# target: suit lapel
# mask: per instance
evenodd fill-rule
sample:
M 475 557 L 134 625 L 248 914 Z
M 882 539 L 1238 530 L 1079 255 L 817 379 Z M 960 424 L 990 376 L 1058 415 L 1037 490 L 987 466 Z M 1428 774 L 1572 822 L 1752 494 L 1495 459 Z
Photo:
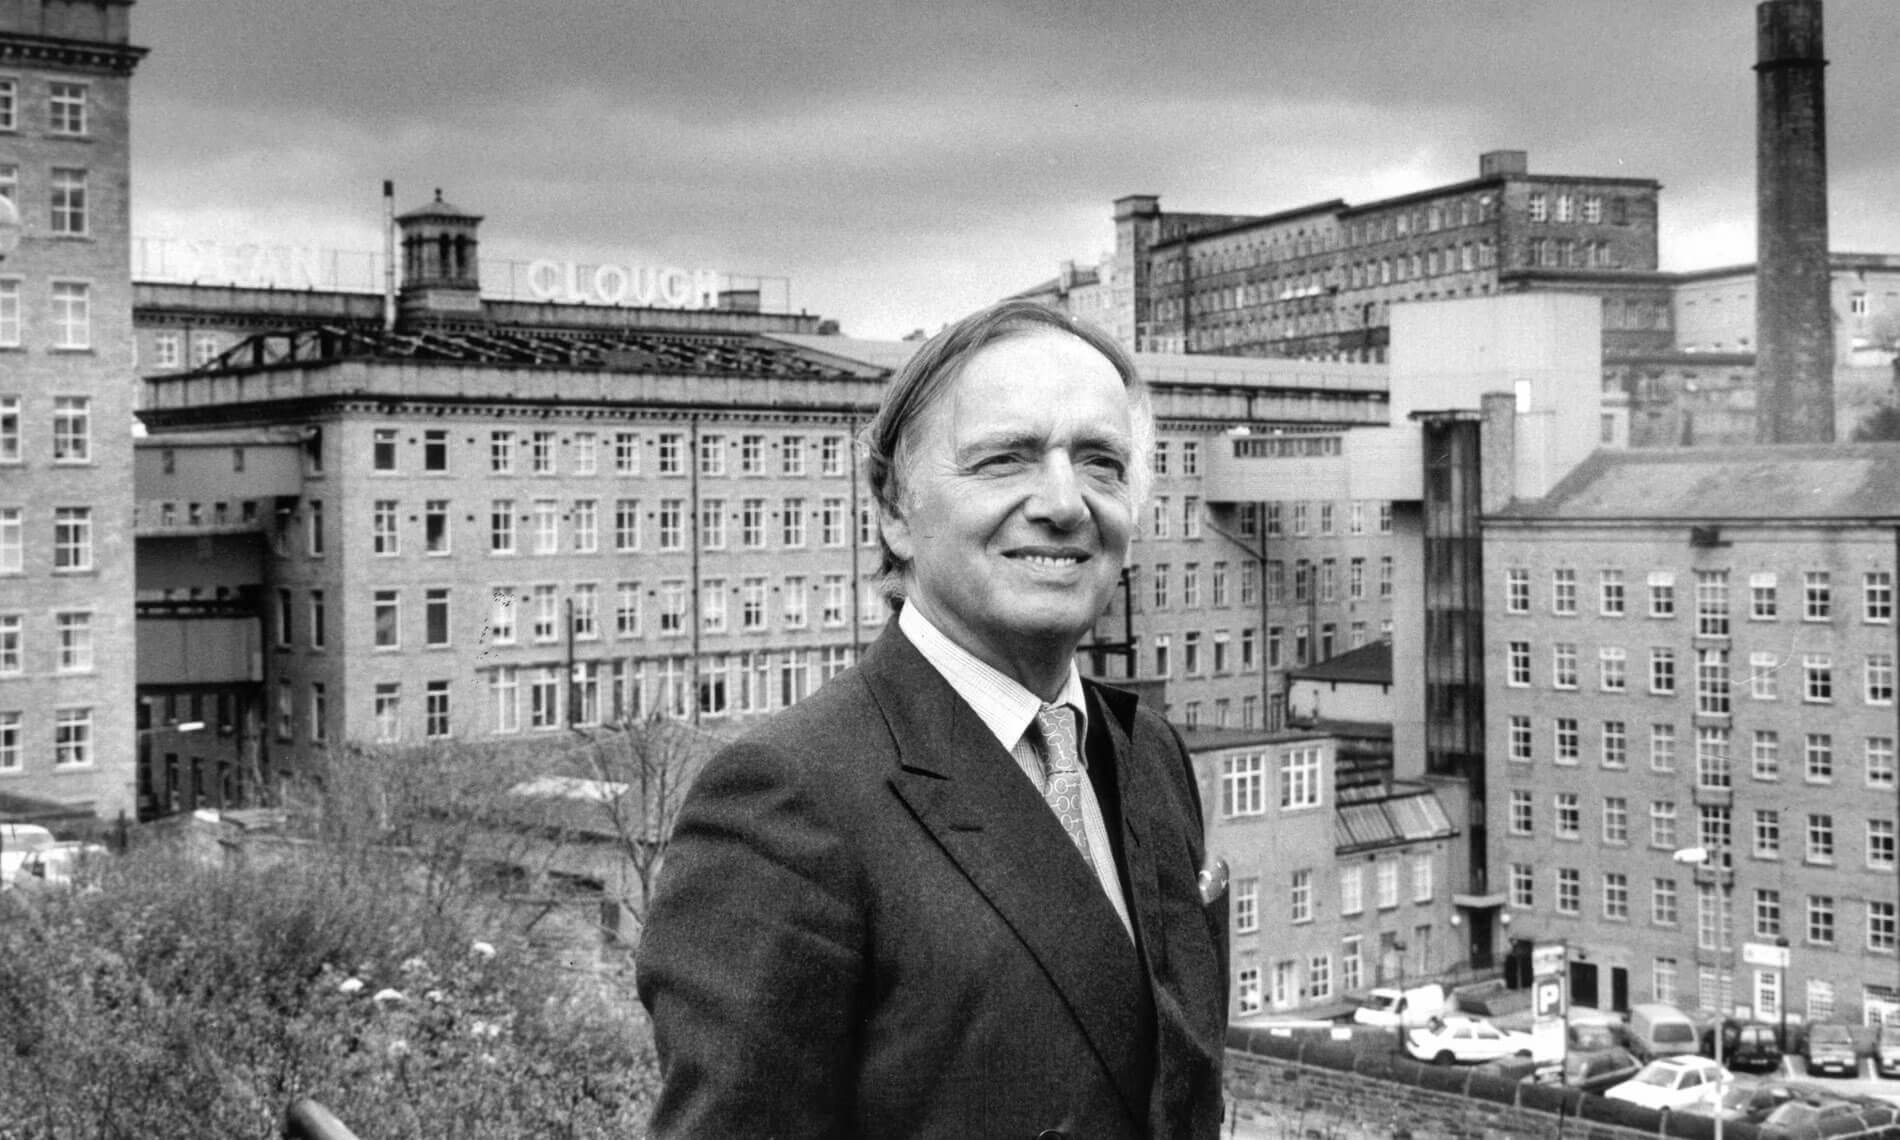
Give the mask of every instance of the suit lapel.
M 1141 1017 L 1145 976 L 1124 928 L 1074 845 L 1007 751 L 936 670 L 902 636 L 893 622 L 865 658 L 863 673 L 897 743 L 899 765 L 891 784 L 924 828 L 1016 934 L 1064 1000 L 1137 1119 L 1145 1115 L 1148 1090 Z

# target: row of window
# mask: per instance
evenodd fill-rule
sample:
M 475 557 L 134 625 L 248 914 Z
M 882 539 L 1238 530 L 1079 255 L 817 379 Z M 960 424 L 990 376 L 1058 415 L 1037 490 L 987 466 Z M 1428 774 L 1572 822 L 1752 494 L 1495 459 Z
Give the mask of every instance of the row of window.
M 1695 728 L 1695 769 L 1697 787 L 1720 789 L 1732 787 L 1735 762 L 1732 753 L 1738 732 L 1728 725 L 1703 725 Z M 1832 732 L 1805 732 L 1801 740 L 1801 779 L 1810 784 L 1832 784 L 1843 775 Z M 1747 736 L 1749 774 L 1758 782 L 1771 783 L 1783 780 L 1783 738 L 1778 730 L 1756 729 Z M 1895 749 L 1892 735 L 1865 736 L 1862 751 L 1862 773 L 1866 787 L 1889 788 L 1895 787 Z M 1599 766 L 1612 770 L 1626 770 L 1630 763 L 1630 729 L 1627 721 L 1612 718 L 1594 726 Z M 1586 743 L 1583 723 L 1579 718 L 1561 716 L 1550 719 L 1551 756 L 1556 765 L 1580 764 Z M 1674 772 L 1677 768 L 1678 730 L 1673 723 L 1652 723 L 1647 730 L 1648 766 L 1654 772 Z M 1507 758 L 1514 764 L 1535 763 L 1538 733 L 1529 714 L 1509 714 L 1507 721 Z
M 51 636 L 51 668 L 29 668 L 30 616 L 36 623 L 39 616 L 15 612 L 0 612 L 0 678 L 50 672 L 62 674 L 91 673 L 95 667 L 94 642 L 94 614 L 88 610 L 55 610 L 48 614 Z
M 1322 766 L 1325 751 L 1318 747 L 1284 748 L 1276 757 L 1264 752 L 1240 753 L 1223 758 L 1220 777 L 1220 815 L 1227 819 L 1266 815 L 1269 780 L 1277 792 L 1278 809 L 1283 812 L 1321 807 L 1323 797 Z
M 1334 502 L 1291 501 L 1259 503 L 1259 525 L 1267 537 L 1278 537 L 1288 534 L 1304 538 L 1310 534 L 1331 535 L 1339 532 L 1339 512 Z M 1346 503 L 1344 532 L 1351 535 L 1368 534 L 1368 517 L 1377 534 L 1391 534 L 1393 526 L 1393 507 L 1390 501 L 1351 500 Z M 1253 504 L 1242 507 L 1239 529 L 1244 536 L 1252 537 L 1255 533 Z M 1308 438 L 1293 437 L 1272 442 L 1313 444 L 1328 443 L 1337 449 L 1337 437 Z
M 1840 826 L 1834 812 L 1806 812 L 1803 821 L 1803 863 L 1833 867 L 1841 862 Z M 1893 818 L 1874 817 L 1865 819 L 1862 860 L 1868 869 L 1891 870 L 1896 867 L 1896 830 Z M 1784 813 L 1780 808 L 1757 808 L 1752 811 L 1751 853 L 1754 858 L 1777 861 L 1783 857 Z M 1697 842 L 1726 855 L 1733 828 L 1733 807 L 1725 804 L 1697 804 L 1695 826 Z M 1556 792 L 1551 796 L 1552 830 L 1556 839 L 1578 841 L 1583 838 L 1584 804 L 1581 792 Z M 1600 838 L 1605 845 L 1628 846 L 1631 841 L 1630 801 L 1624 796 L 1601 797 Z M 1678 807 L 1676 801 L 1658 800 L 1649 803 L 1649 847 L 1673 851 L 1679 846 Z M 1506 826 L 1512 836 L 1529 837 L 1536 834 L 1536 793 L 1526 789 L 1511 789 Z
M 691 520 L 688 499 L 661 498 L 653 512 L 643 512 L 641 499 L 621 498 L 613 500 L 536 498 L 523 505 L 510 498 L 489 501 L 487 551 L 494 555 L 514 555 L 525 549 L 534 555 L 599 552 L 607 540 L 615 552 L 636 552 L 643 548 L 643 531 L 651 524 L 659 551 L 686 551 Z M 723 498 L 700 499 L 697 520 L 697 550 L 718 551 L 733 545 L 753 550 L 803 548 L 814 538 L 820 547 L 843 548 L 852 538 L 848 500 L 842 496 L 818 499 L 815 504 L 803 497 L 788 497 L 773 503 L 761 496 L 733 502 Z M 380 557 L 402 554 L 403 508 L 399 499 L 372 500 L 370 516 L 371 552 Z M 452 553 L 452 502 L 446 499 L 429 499 L 409 521 L 421 523 L 421 550 L 430 556 Z M 859 504 L 855 541 L 866 547 L 876 544 L 875 511 L 867 504 Z
M 1198 676 L 1210 671 L 1216 675 L 1234 672 L 1256 672 L 1259 667 L 1256 630 L 1244 627 L 1240 632 L 1237 654 L 1231 632 L 1225 629 L 1210 631 L 1191 630 L 1182 633 L 1179 658 L 1182 672 L 1189 676 Z M 1152 637 L 1153 677 L 1166 678 L 1174 675 L 1176 657 L 1173 634 L 1157 634 Z
M 793 705 L 852 664 L 855 651 L 848 645 L 814 649 L 709 656 L 697 662 L 685 656 L 497 666 L 487 671 L 487 732 L 499 735 L 624 723 L 654 714 L 676 718 L 768 712 Z M 414 739 L 442 740 L 468 734 L 469 726 L 458 722 L 455 684 L 442 678 L 416 684 L 399 681 L 375 682 L 372 694 L 372 739 L 381 744 Z M 309 681 L 303 688 L 303 728 L 308 742 L 323 745 L 332 739 L 332 711 L 327 684 Z M 275 735 L 284 742 L 296 738 L 299 688 L 288 678 L 278 681 L 273 718 Z
M 1336 976 L 1333 954 L 1322 952 L 1273 962 L 1269 976 L 1270 990 L 1263 994 L 1262 968 L 1246 956 L 1238 960 L 1234 974 L 1236 1013 L 1243 1014 L 1260 1013 L 1269 1002 L 1274 1009 L 1294 1009 L 1304 1004 L 1331 1001 L 1336 995 L 1357 992 L 1367 983 L 1364 935 L 1355 934 L 1342 937 Z M 1403 973 L 1402 959 L 1408 956 L 1418 963 L 1415 973 L 1430 961 L 1431 924 L 1421 924 L 1411 931 L 1409 952 L 1393 932 L 1380 933 L 1382 963 L 1375 963 L 1376 981 L 1388 980 L 1387 964 Z
M 1900 943 L 1900 920 L 1893 900 L 1843 900 L 1833 895 L 1808 895 L 1803 901 L 1803 922 L 1799 933 L 1811 946 L 1832 947 L 1839 945 L 1842 902 L 1861 902 L 1863 946 L 1869 952 L 1892 954 Z M 1695 899 L 1699 946 L 1708 950 L 1727 950 L 1730 926 L 1727 902 L 1711 884 L 1696 884 Z M 1682 900 L 1678 880 L 1659 876 L 1649 883 L 1648 922 L 1657 927 L 1681 926 Z M 1601 873 L 1598 916 L 1605 921 L 1632 921 L 1631 877 L 1618 871 Z M 1793 936 L 1784 923 L 1782 892 L 1766 888 L 1754 890 L 1754 937 L 1770 940 Z M 1554 892 L 1551 907 L 1558 915 L 1583 915 L 1584 870 L 1562 866 L 1551 869 Z M 1514 861 L 1509 868 L 1509 893 L 1512 909 L 1534 911 L 1538 908 L 1537 866 Z
M 1740 606 L 1731 602 L 1731 574 L 1725 570 L 1706 570 L 1693 573 L 1693 603 L 1697 637 L 1729 637 L 1732 613 L 1743 613 L 1750 622 L 1779 621 L 1783 608 L 1779 575 L 1772 571 L 1750 573 Z M 1836 615 L 1835 588 L 1831 570 L 1810 570 L 1802 573 L 1797 596 L 1800 618 L 1807 622 L 1831 622 Z M 1894 614 L 1894 582 L 1891 570 L 1873 570 L 1861 573 L 1861 621 L 1870 624 L 1892 624 Z M 1624 570 L 1608 568 L 1597 571 L 1597 615 L 1616 618 L 1628 616 L 1629 600 Z M 1580 613 L 1580 579 L 1576 568 L 1561 567 L 1551 570 L 1549 585 L 1549 613 L 1560 616 L 1574 616 Z M 1678 615 L 1677 577 L 1673 571 L 1652 571 L 1646 576 L 1647 615 L 1652 618 L 1672 618 Z M 1506 614 L 1529 614 L 1532 607 L 1531 571 L 1523 566 L 1505 569 L 1504 593 Z
M 51 513 L 50 543 L 51 568 L 54 573 L 79 573 L 94 569 L 93 529 L 93 508 L 80 506 L 55 506 Z M 15 505 L 0 505 L 0 574 L 17 574 L 25 571 L 27 539 L 27 507 Z
M 89 767 L 95 762 L 96 739 L 93 709 L 87 707 L 55 707 L 45 730 L 50 730 L 49 740 L 54 769 L 59 770 Z M 26 711 L 0 709 L 0 775 L 19 773 L 25 771 L 25 751 L 29 726 Z
M 38 126 L 48 135 L 81 138 L 90 133 L 90 87 L 87 83 L 66 79 L 51 79 L 46 83 L 43 100 L 32 100 L 32 105 L 39 107 L 43 115 Z M 0 132 L 11 133 L 33 130 L 35 124 L 29 121 L 27 93 L 19 76 L 0 75 Z
M 50 445 L 50 460 L 57 465 L 80 465 L 92 463 L 94 457 L 91 438 L 92 402 L 90 397 L 78 395 L 53 395 L 51 399 L 50 418 L 46 426 L 46 439 Z M 0 465 L 16 465 L 25 462 L 26 448 L 23 396 L 0 393 Z M 4 298 L 3 283 L 0 283 L 0 298 Z
M 52 279 L 46 282 L 47 345 L 56 350 L 88 350 L 92 348 L 92 285 L 87 281 Z M 0 276 L 0 348 L 20 348 L 26 344 L 25 283 L 21 278 Z
M 1797 661 L 1771 651 L 1750 651 L 1744 676 L 1735 679 L 1730 651 L 1725 648 L 1702 648 L 1694 651 L 1696 711 L 1702 715 L 1723 716 L 1731 714 L 1734 694 L 1740 688 L 1754 701 L 1779 701 L 1785 676 L 1803 704 L 1833 704 L 1837 699 L 1837 666 L 1832 652 L 1801 652 Z M 1890 652 L 1864 654 L 1858 666 L 1860 700 L 1869 706 L 1892 706 L 1895 692 L 1895 656 Z M 1628 651 L 1620 646 L 1598 646 L 1595 684 L 1602 693 L 1630 692 Z M 1575 691 L 1581 687 L 1581 653 L 1576 642 L 1552 642 L 1549 688 Z M 1672 647 L 1651 647 L 1648 652 L 1647 688 L 1650 695 L 1671 696 L 1677 694 L 1677 653 Z M 1534 684 L 1531 642 L 1512 639 L 1506 643 L 1505 678 L 1507 686 L 1526 689 Z
M 1257 934 L 1261 928 L 1261 886 L 1258 876 L 1238 877 L 1231 893 L 1231 925 L 1235 934 Z M 1295 924 L 1309 923 L 1315 919 L 1314 874 L 1309 868 L 1291 871 L 1285 898 L 1285 921 Z M 1365 864 L 1350 864 L 1339 867 L 1340 915 L 1349 917 L 1366 913 Z M 1376 908 L 1381 911 L 1394 910 L 1401 905 L 1401 863 L 1395 858 L 1374 863 Z M 1434 897 L 1434 864 L 1431 855 L 1413 855 L 1407 860 L 1411 885 L 1410 900 L 1415 905 L 1428 905 Z
M 639 476 L 650 467 L 659 476 L 685 477 L 693 464 L 701 477 L 747 476 L 846 477 L 850 472 L 848 436 L 828 433 L 814 442 L 801 435 L 770 437 L 763 433 L 744 433 L 732 438 L 722 433 L 702 433 L 695 439 L 683 431 L 660 431 L 647 438 L 640 431 L 618 430 L 614 432 L 494 429 L 480 448 L 485 452 L 487 471 L 493 475 L 594 475 L 608 472 L 622 476 Z M 445 429 L 423 430 L 414 469 L 426 473 L 451 473 L 452 433 Z M 377 428 L 373 432 L 371 469 L 381 473 L 397 473 L 406 470 L 401 428 Z

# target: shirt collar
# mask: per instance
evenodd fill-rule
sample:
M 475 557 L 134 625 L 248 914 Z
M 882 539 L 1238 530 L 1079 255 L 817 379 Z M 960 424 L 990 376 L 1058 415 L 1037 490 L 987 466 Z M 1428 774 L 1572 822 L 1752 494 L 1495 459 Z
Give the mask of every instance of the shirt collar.
M 898 616 L 899 627 L 912 644 L 966 702 L 1007 750 L 1015 748 L 1043 704 L 1041 698 L 959 645 L 937 628 L 915 605 L 903 605 Z M 1088 730 L 1087 704 L 1077 666 L 1072 661 L 1063 687 L 1054 703 L 1072 707 L 1078 718 L 1078 740 L 1086 741 Z M 1086 747 L 1077 750 L 1083 754 L 1082 765 L 1086 767 Z

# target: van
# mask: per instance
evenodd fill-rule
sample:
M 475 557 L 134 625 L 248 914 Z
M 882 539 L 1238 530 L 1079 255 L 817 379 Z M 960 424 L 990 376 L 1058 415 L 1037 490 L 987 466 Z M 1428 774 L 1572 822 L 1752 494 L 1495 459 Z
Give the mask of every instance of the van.
M 0 888 L 10 884 L 18 877 L 27 862 L 37 853 L 52 848 L 56 842 L 53 833 L 46 828 L 30 824 L 0 823 Z
M 1628 1024 L 1629 1050 L 1645 1063 L 1658 1057 L 1698 1053 L 1700 1038 L 1696 1025 L 1682 1010 L 1664 1003 L 1644 1003 L 1630 1009 Z
M 1404 990 L 1387 987 L 1377 987 L 1368 992 L 1366 1002 L 1353 1012 L 1352 1020 L 1355 1024 L 1391 1028 L 1408 1028 L 1422 1026 L 1447 1009 L 1447 997 L 1443 985 L 1432 983 Z

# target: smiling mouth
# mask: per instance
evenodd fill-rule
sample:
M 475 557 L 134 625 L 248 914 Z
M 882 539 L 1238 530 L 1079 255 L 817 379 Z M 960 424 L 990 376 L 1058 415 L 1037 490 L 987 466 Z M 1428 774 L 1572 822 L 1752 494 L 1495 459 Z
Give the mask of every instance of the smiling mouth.
M 1028 553 L 1020 553 L 1009 556 L 1015 559 L 1032 565 L 1056 569 L 1073 567 L 1087 561 L 1087 556 L 1078 554 L 1051 555 Z

